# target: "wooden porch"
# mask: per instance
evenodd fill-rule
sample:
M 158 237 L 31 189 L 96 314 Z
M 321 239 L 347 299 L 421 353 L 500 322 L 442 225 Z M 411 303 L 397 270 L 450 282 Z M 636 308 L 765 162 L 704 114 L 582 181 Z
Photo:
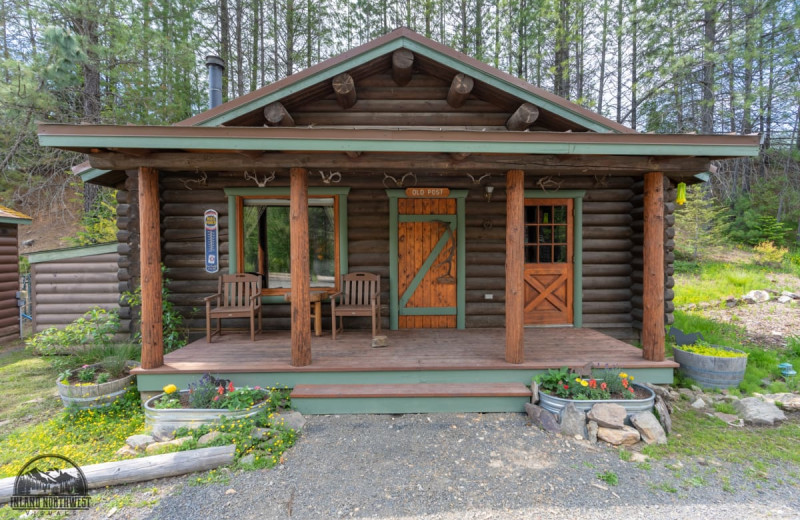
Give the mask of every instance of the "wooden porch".
M 285 380 L 303 380 L 296 377 L 282 378 L 277 374 L 289 375 L 331 373 L 379 373 L 377 380 L 385 380 L 390 372 L 454 372 L 487 371 L 518 372 L 514 380 L 530 381 L 530 373 L 565 366 L 581 368 L 590 363 L 597 367 L 612 366 L 644 374 L 650 369 L 670 374 L 677 365 L 672 360 L 652 361 L 643 358 L 641 349 L 591 329 L 555 328 L 526 328 L 524 335 L 524 361 L 520 363 L 505 362 L 505 331 L 501 329 L 423 329 L 386 331 L 389 347 L 372 348 L 370 330 L 347 330 L 334 342 L 328 334 L 311 339 L 312 363 L 301 367 L 291 365 L 291 336 L 289 331 L 268 331 L 258 334 L 255 342 L 251 342 L 248 333 L 227 333 L 210 344 L 203 338 L 165 356 L 163 366 L 150 369 L 136 369 L 142 391 L 141 376 L 185 376 L 209 372 L 217 374 L 265 374 Z M 462 380 L 475 380 L 466 375 Z M 273 380 L 259 383 L 272 384 Z

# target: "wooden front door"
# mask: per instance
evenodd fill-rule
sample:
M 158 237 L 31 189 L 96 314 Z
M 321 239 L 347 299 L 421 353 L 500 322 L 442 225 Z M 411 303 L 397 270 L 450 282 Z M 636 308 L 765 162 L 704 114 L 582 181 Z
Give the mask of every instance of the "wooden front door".
M 397 230 L 398 284 L 398 328 L 455 328 L 457 309 L 457 243 L 456 239 L 457 221 L 457 201 L 453 199 L 423 199 L 401 198 L 397 200 L 398 226 Z
M 525 292 L 525 325 L 568 325 L 573 323 L 573 199 L 525 199 L 525 263 L 524 270 Z

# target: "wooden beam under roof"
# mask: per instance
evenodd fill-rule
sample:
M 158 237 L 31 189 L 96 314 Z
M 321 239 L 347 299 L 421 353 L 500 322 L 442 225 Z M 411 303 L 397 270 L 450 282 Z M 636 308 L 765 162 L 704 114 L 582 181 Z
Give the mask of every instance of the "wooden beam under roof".
M 392 76 L 395 82 L 400 86 L 404 86 L 408 84 L 411 79 L 413 72 L 414 55 L 410 50 L 403 48 L 395 51 L 392 55 Z
M 332 81 L 332 87 L 336 96 L 337 102 L 342 109 L 347 109 L 353 106 L 357 100 L 357 94 L 354 80 L 348 73 L 343 73 L 334 77 Z
M 294 120 L 282 103 L 278 102 L 275 102 L 268 105 L 264 108 L 264 115 L 268 126 L 272 126 L 295 127 L 295 124 Z
M 506 124 L 507 129 L 513 131 L 521 131 L 526 130 L 539 118 L 539 111 L 537 107 L 530 103 L 522 103 L 507 121 Z
M 472 91 L 474 85 L 474 81 L 471 77 L 467 76 L 462 73 L 459 73 L 453 77 L 447 97 L 447 104 L 454 108 L 458 108 L 462 106 L 464 102 L 468 99 Z

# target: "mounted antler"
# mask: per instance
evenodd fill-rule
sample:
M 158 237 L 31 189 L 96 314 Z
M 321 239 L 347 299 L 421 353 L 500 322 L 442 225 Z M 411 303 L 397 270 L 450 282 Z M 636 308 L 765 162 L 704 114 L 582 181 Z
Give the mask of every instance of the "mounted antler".
M 384 173 L 383 183 L 385 187 L 390 187 L 386 185 L 386 181 L 390 179 L 394 182 L 396 187 L 402 188 L 404 186 L 406 178 L 410 176 L 412 177 L 414 185 L 415 186 L 417 182 L 417 176 L 412 172 L 407 172 L 398 180 L 397 178 L 388 174 Z
M 341 173 L 337 171 L 338 172 L 331 171 L 327 174 L 323 171 L 319 169 L 319 173 L 321 176 L 322 182 L 325 184 L 338 183 L 341 181 L 342 177 Z
M 267 183 L 271 182 L 275 179 L 276 175 L 276 171 L 272 171 L 269 176 L 265 175 L 263 180 L 259 180 L 256 172 L 252 172 L 252 176 L 248 171 L 244 171 L 244 180 L 251 180 L 255 182 L 258 187 L 265 187 Z
M 179 179 L 184 185 L 186 189 L 191 191 L 193 189 L 188 185 L 191 183 L 196 183 L 203 186 L 207 185 L 207 175 L 205 171 L 201 172 L 197 171 L 194 173 L 199 173 L 200 177 L 198 179 L 184 178 Z
M 482 181 L 486 178 L 491 177 L 490 173 L 485 174 L 481 176 L 476 179 L 473 175 L 472 175 L 468 173 L 466 175 L 471 179 L 474 184 L 479 185 L 480 185 Z

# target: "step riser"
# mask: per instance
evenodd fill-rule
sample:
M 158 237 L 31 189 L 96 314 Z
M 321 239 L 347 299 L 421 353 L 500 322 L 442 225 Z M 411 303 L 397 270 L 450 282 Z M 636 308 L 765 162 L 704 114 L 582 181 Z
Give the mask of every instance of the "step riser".
M 302 413 L 308 415 L 351 414 L 438 413 L 497 412 L 524 412 L 524 404 L 530 401 L 530 397 L 419 397 L 404 398 L 400 397 L 362 398 L 297 398 L 292 400 L 292 406 Z

